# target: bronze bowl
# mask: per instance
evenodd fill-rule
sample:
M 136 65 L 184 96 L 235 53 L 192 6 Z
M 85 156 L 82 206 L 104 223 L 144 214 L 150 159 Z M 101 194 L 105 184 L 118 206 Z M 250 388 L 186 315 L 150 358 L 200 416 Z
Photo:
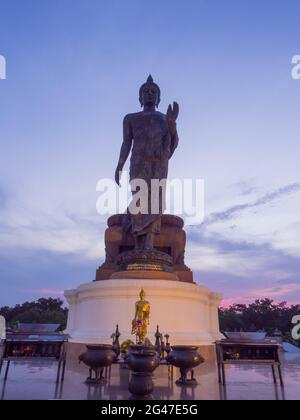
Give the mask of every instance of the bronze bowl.
M 204 359 L 198 351 L 199 347 L 197 346 L 177 345 L 173 346 L 172 345 L 172 349 L 167 358 L 167 362 L 180 369 L 181 376 L 176 382 L 177 385 L 197 385 L 197 381 L 194 377 L 194 371 L 193 369 L 205 361 Z M 191 372 L 191 377 L 187 378 L 188 372 Z
M 160 362 L 159 356 L 153 347 L 142 345 L 136 345 L 130 347 L 126 361 L 128 365 L 132 372 L 131 378 L 129 384 L 129 390 L 132 394 L 140 397 L 144 397 L 152 393 L 154 386 L 152 378 L 152 374 L 157 367 L 159 366 Z
M 160 362 L 158 355 L 156 351 L 151 349 L 136 349 L 132 348 L 126 360 L 128 365 L 133 372 L 138 372 L 151 373 L 159 366 Z M 136 345 L 132 347 L 137 347 Z
M 103 376 L 104 369 L 112 365 L 112 364 L 116 359 L 116 354 L 112 345 L 99 344 L 101 345 L 87 345 L 87 351 L 83 353 L 79 356 L 79 363 L 82 362 L 86 364 L 89 368 L 89 376 L 86 380 L 86 383 L 91 384 L 95 384 L 104 383 L 107 381 Z M 93 373 L 94 372 L 94 377 L 93 378 Z

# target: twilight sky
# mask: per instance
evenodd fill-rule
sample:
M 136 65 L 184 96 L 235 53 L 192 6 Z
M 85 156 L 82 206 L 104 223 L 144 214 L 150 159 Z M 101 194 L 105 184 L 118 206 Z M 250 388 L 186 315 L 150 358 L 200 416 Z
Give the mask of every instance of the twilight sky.
M 150 72 L 162 89 L 161 111 L 165 112 L 169 103 L 177 99 L 181 107 L 178 125 L 180 144 L 170 164 L 170 177 L 205 178 L 205 221 L 201 226 L 186 227 L 188 239 L 186 262 L 194 271 L 196 281 L 224 294 L 224 304 L 246 302 L 263 296 L 298 304 L 300 300 L 300 142 L 300 123 L 299 116 L 300 82 L 291 78 L 292 57 L 300 53 L 299 0 L 109 0 L 0 0 L 0 54 L 6 57 L 8 78 L 0 82 L 0 306 L 15 304 L 45 296 L 60 296 L 64 290 L 92 280 L 97 266 L 103 262 L 105 219 L 96 213 L 96 184 L 99 179 L 111 177 L 114 172 L 122 139 L 122 120 L 125 113 L 139 111 L 138 89 Z

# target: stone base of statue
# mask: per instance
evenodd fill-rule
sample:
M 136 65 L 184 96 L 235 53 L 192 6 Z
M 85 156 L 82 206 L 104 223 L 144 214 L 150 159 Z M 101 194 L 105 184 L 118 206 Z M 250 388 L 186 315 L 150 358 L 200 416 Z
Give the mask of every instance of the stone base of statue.
M 180 217 L 172 215 L 163 215 L 161 221 L 161 233 L 154 236 L 154 249 L 151 251 L 134 251 L 134 238 L 130 231 L 125 231 L 124 226 L 127 215 L 123 214 L 119 214 L 110 217 L 107 222 L 108 226 L 105 233 L 105 245 L 106 255 L 105 262 L 98 269 L 96 273 L 96 281 L 118 278 L 138 278 L 146 278 L 137 271 L 148 271 L 149 275 L 145 277 L 156 279 L 164 278 L 164 273 L 168 273 L 166 278 L 172 280 L 178 280 L 184 282 L 193 283 L 193 273 L 185 264 L 184 259 L 186 240 L 186 235 L 184 229 L 184 222 Z M 157 272 L 162 273 L 157 276 Z M 126 270 L 127 274 L 122 273 Z
M 111 336 L 118 324 L 121 335 L 120 342 L 130 339 L 136 339 L 131 334 L 131 323 L 133 316 L 134 306 L 141 289 L 145 290 L 147 299 L 151 304 L 150 323 L 147 336 L 154 343 L 157 324 L 162 334 L 170 334 L 170 345 L 195 345 L 201 347 L 201 353 L 204 346 L 211 349 L 209 357 L 213 357 L 213 343 L 222 337 L 219 331 L 218 309 L 222 296 L 212 292 L 206 287 L 191 283 L 165 280 L 162 274 L 160 279 L 138 279 L 128 278 L 104 280 L 81 285 L 77 289 L 66 291 L 65 296 L 69 304 L 69 311 L 67 332 L 70 336 L 69 343 L 69 353 L 75 361 L 84 348 L 86 344 L 112 344 Z

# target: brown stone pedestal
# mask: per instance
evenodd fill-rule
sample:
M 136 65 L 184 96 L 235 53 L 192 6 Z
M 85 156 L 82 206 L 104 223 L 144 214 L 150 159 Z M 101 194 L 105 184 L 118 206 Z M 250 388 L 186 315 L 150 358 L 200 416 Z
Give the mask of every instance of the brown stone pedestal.
M 125 232 L 123 227 L 126 215 L 114 215 L 108 219 L 108 227 L 105 233 L 106 258 L 104 264 L 96 271 L 96 281 L 120 278 L 161 278 L 161 272 L 157 271 L 129 270 L 125 272 L 119 265 L 120 255 L 125 253 L 134 249 L 134 240 L 133 235 L 129 232 Z M 167 273 L 167 279 L 193 283 L 193 272 L 184 264 L 184 259 L 186 240 L 186 235 L 183 228 L 184 224 L 183 220 L 179 217 L 171 215 L 162 215 L 161 234 L 155 235 L 154 242 L 154 251 L 159 251 L 168 255 L 172 265 L 172 272 Z

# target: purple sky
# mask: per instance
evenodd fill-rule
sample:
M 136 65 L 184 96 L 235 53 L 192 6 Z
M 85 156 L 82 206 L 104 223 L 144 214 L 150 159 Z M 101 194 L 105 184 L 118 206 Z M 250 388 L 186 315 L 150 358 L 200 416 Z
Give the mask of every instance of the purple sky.
M 299 114 L 300 82 L 291 78 L 292 57 L 300 53 L 299 1 L 217 0 L 204 1 L 112 0 L 108 2 L 93 0 L 2 0 L 0 20 L 0 54 L 6 57 L 8 78 L 0 82 L 0 307 L 51 295 L 61 295 L 63 290 L 93 280 L 96 268 L 103 262 L 105 219 L 96 213 L 96 184 L 99 179 L 113 176 L 122 139 L 122 119 L 125 114 L 139 110 L 138 89 L 150 72 L 162 88 L 161 110 L 165 112 L 169 103 L 177 99 L 181 107 L 178 125 L 180 144 L 170 164 L 170 177 L 204 178 L 205 182 L 205 223 L 199 226 L 186 227 L 188 237 L 186 262 L 194 271 L 196 281 L 224 294 L 224 304 L 266 297 L 300 303 L 300 231 Z

